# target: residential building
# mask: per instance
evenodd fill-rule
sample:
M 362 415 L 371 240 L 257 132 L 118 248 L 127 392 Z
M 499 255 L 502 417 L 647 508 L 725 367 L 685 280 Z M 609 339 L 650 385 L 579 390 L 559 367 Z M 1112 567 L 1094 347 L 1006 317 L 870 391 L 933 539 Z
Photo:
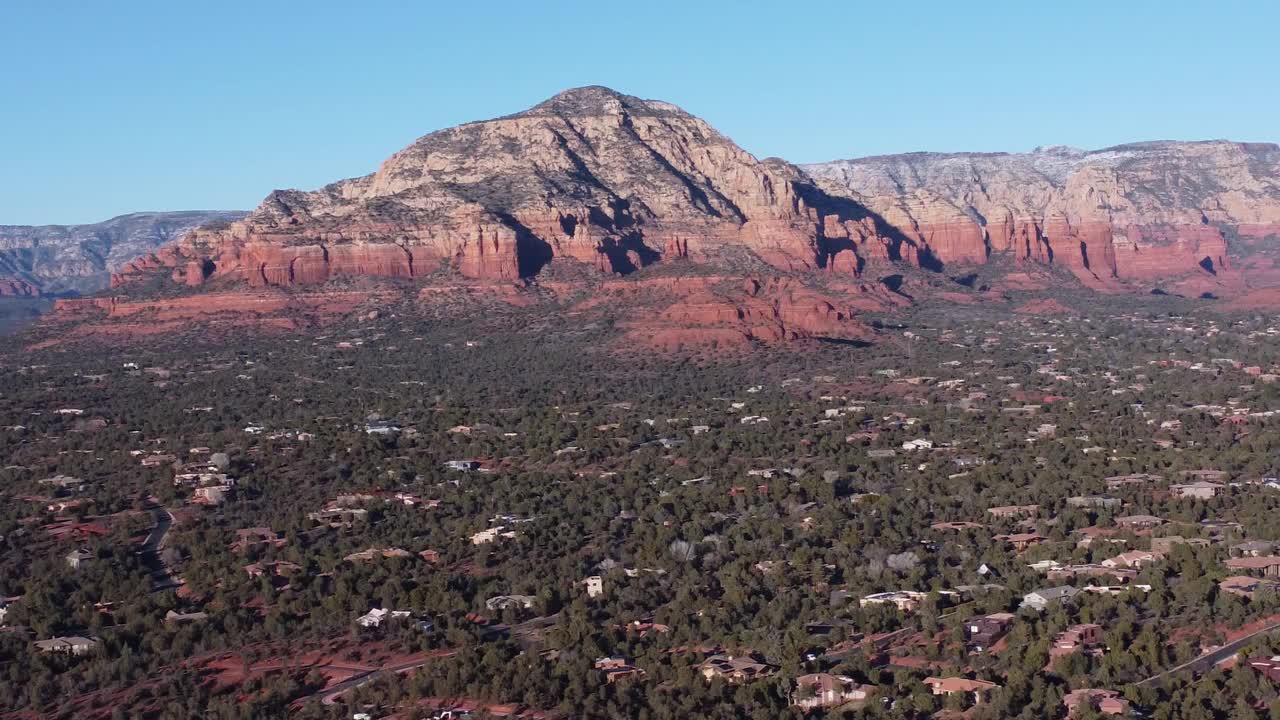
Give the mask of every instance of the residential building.
M 1150 551 L 1138 550 L 1133 550 L 1122 553 L 1116 556 L 1102 561 L 1102 565 L 1109 568 L 1139 568 L 1156 562 L 1161 559 L 1161 555 Z
M 970 654 L 979 654 L 987 651 L 1006 634 L 1015 617 L 1012 613 L 997 613 L 988 615 L 971 618 L 964 623 L 964 630 L 966 638 L 966 651 Z
M 1222 592 L 1252 600 L 1258 591 L 1266 591 L 1275 592 L 1280 585 L 1280 581 L 1263 578 L 1258 578 L 1247 576 L 1230 576 L 1219 582 L 1219 587 Z
M 406 610 L 389 610 L 381 608 L 374 608 L 367 613 L 357 618 L 355 622 L 362 627 L 371 628 L 381 627 L 386 622 L 397 619 L 406 619 L 411 616 L 411 612 Z
M 597 575 L 588 577 L 583 581 L 588 597 L 595 598 L 602 596 L 604 593 L 603 582 L 603 578 Z
M 500 595 L 488 599 L 485 603 L 486 609 L 493 611 L 500 611 L 508 609 L 529 609 L 533 607 L 536 601 L 535 596 L 523 595 Z
M 890 604 L 896 607 L 900 612 L 911 612 L 917 609 L 926 597 L 925 593 L 913 591 L 889 591 L 869 595 L 860 599 L 859 603 L 862 608 L 878 605 Z
M 1135 531 L 1149 530 L 1163 524 L 1164 520 L 1154 516 L 1140 514 L 1115 518 L 1116 525 L 1122 528 Z
M 1269 577 L 1280 577 L 1280 556 L 1264 556 L 1231 558 L 1225 561 L 1225 567 L 1234 570 L 1240 570 Z
M 1009 518 L 1034 517 L 1039 511 L 1039 505 L 1019 505 L 1003 506 L 988 508 L 986 512 L 990 515 L 996 518 Z
M 1066 504 L 1071 507 L 1097 509 L 1115 509 L 1122 506 L 1123 501 L 1119 498 L 1104 496 L 1073 496 L 1066 499 Z
M 1233 557 L 1259 557 L 1273 554 L 1277 547 L 1277 543 L 1272 541 L 1259 541 L 1255 540 L 1240 543 L 1231 547 L 1230 552 Z
M 864 702 L 871 697 L 875 690 L 874 686 L 857 684 L 851 677 L 826 673 L 814 673 L 800 676 L 796 680 L 796 687 L 791 696 L 790 704 L 805 711 L 833 709 L 849 703 Z
M 1054 587 L 1044 588 L 1033 591 L 1025 595 L 1019 607 L 1033 609 L 1037 611 L 1042 611 L 1051 606 L 1068 602 L 1080 591 L 1068 585 Z
M 749 682 L 771 676 L 776 672 L 776 668 L 760 661 L 751 655 L 739 656 L 724 654 L 718 654 L 710 657 L 701 664 L 700 671 L 707 682 L 717 678 L 733 684 Z
M 956 677 L 945 678 L 929 677 L 923 681 L 931 690 L 934 696 L 948 696 L 959 694 L 971 696 L 973 704 L 980 704 L 988 698 L 991 691 L 1001 686 L 992 682 Z
M 1253 658 L 1246 661 L 1246 664 L 1251 668 L 1264 675 L 1273 682 L 1280 683 L 1280 654 L 1269 658 Z
M 84 549 L 77 549 L 68 553 L 64 558 L 69 567 L 73 569 L 77 569 L 92 560 L 96 556 Z
M 1169 554 L 1175 546 L 1184 544 L 1194 547 L 1206 547 L 1211 544 L 1209 540 L 1202 538 L 1186 538 L 1176 535 L 1156 537 L 1151 538 L 1151 551 L 1156 555 L 1161 556 Z
M 1056 658 L 1095 648 L 1103 644 L 1103 628 L 1099 625 L 1090 623 L 1074 625 L 1056 636 L 1050 651 L 1051 658 Z
M 642 679 L 646 676 L 646 672 L 642 669 L 635 666 L 628 660 L 622 657 L 603 657 L 595 659 L 594 668 L 602 671 L 608 684 L 614 684 L 619 682 Z
M 1176 484 L 1169 487 L 1170 493 L 1175 497 L 1189 499 L 1207 500 L 1216 496 L 1225 486 L 1217 483 L 1200 480 L 1187 484 Z
M 1129 704 L 1118 692 L 1111 690 L 1086 688 L 1072 691 L 1066 694 L 1063 699 L 1063 704 L 1067 711 L 1068 717 L 1073 716 L 1084 707 L 1089 707 L 1105 715 L 1127 715 L 1130 709 Z
M 79 656 L 89 653 L 98 646 L 99 642 L 98 638 L 89 638 L 78 636 L 68 636 L 64 637 L 56 637 L 51 639 L 34 642 L 34 646 L 42 652 L 49 653 L 55 652 Z

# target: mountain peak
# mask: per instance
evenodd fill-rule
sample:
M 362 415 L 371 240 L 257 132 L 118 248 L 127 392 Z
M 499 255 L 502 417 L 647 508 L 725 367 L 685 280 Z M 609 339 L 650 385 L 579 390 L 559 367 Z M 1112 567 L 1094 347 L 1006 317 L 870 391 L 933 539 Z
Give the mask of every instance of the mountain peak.
M 550 116 L 589 117 L 609 116 L 624 114 L 649 116 L 672 115 L 688 115 L 684 111 L 672 104 L 659 101 L 647 100 L 625 94 L 604 86 L 590 85 L 566 90 L 533 107 L 512 117 Z

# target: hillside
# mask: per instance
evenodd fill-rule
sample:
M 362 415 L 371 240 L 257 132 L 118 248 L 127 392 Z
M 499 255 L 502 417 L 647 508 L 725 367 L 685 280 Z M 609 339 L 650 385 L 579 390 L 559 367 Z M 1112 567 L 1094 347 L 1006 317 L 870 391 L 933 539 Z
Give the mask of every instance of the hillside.
M 244 213 L 212 211 L 183 211 L 179 212 L 144 212 L 119 216 L 103 222 L 83 225 L 0 226 L 0 296 L 30 296 L 92 293 L 107 288 L 110 274 L 131 261 L 181 237 L 196 227 L 211 222 L 223 222 L 238 219 Z

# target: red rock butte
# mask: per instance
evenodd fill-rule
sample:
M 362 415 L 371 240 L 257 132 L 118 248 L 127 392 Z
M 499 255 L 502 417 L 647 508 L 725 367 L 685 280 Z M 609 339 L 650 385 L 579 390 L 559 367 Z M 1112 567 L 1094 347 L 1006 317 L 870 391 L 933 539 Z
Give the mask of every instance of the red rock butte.
M 1280 153 L 1276 145 L 1217 142 L 1134 144 L 1093 152 L 1054 147 L 1023 154 L 908 154 L 797 167 L 778 159 L 758 160 L 701 120 L 670 104 L 628 96 L 598 86 L 566 91 L 524 112 L 433 132 L 388 158 L 376 172 L 311 191 L 277 190 L 243 220 L 194 230 L 175 243 L 131 263 L 111 279 L 118 294 L 144 296 L 148 278 L 221 292 L 319 285 L 347 275 L 447 286 L 539 283 L 552 263 L 586 268 L 591 287 L 660 263 L 719 278 L 729 292 L 711 291 L 704 281 L 667 282 L 666 291 L 689 302 L 661 311 L 673 334 L 684 324 L 709 325 L 736 338 L 768 342 L 825 333 L 862 336 L 857 313 L 891 308 L 903 299 L 875 281 L 910 266 L 951 274 L 1003 258 L 1024 267 L 1011 275 L 1024 279 L 1032 268 L 1062 268 L 1090 288 L 1147 292 L 1155 286 L 1241 296 L 1259 284 L 1280 284 L 1267 240 L 1280 233 Z

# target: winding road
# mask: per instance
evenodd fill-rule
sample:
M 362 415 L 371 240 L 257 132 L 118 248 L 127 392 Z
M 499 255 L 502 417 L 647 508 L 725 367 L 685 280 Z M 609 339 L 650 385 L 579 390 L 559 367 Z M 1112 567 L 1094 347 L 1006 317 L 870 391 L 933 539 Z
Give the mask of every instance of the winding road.
M 360 687 L 387 675 L 409 672 L 423 666 L 432 661 L 444 657 L 449 657 L 457 654 L 455 650 L 435 651 L 429 656 L 418 660 L 386 666 L 378 669 L 365 672 L 317 692 L 294 701 L 300 704 L 319 696 L 323 705 L 334 705 L 342 695 L 356 688 Z
M 1270 624 L 1252 633 L 1214 649 L 1208 651 L 1187 662 L 1135 683 L 1139 686 L 1150 684 L 1166 676 L 1188 670 L 1198 674 L 1204 672 L 1231 657 L 1260 636 L 1280 629 L 1280 621 Z
M 152 516 L 153 526 L 138 553 L 144 565 L 151 573 L 153 592 L 176 587 L 180 584 L 174 579 L 169 568 L 163 561 L 160 554 L 164 549 L 168 533 L 174 521 L 171 511 L 157 503 L 154 498 L 148 498 L 145 508 Z

